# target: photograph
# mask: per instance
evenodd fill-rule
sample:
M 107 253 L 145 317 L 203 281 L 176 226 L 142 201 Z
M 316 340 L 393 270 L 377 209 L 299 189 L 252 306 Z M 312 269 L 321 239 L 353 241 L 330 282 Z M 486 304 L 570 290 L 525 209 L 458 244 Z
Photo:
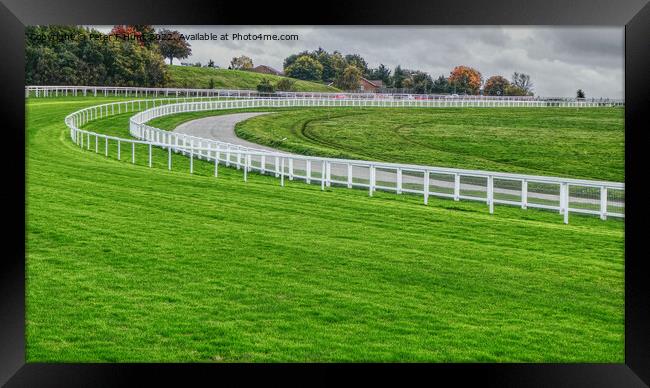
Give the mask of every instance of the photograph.
M 271 26 L 258 17 L 225 19 L 194 16 L 161 18 L 164 8 L 150 18 L 125 18 L 80 16 L 47 20 L 18 13 L 19 26 L 7 40 L 7 91 L 4 111 L 18 118 L 6 128 L 23 154 L 6 158 L 5 166 L 25 162 L 6 183 L 17 195 L 7 206 L 22 222 L 8 240 L 21 252 L 2 274 L 4 297 L 0 364 L 22 363 L 0 374 L 2 386 L 123 386 L 137 375 L 198 375 L 196 366 L 215 377 L 226 373 L 243 383 L 251 368 L 293 375 L 295 367 L 369 367 L 378 383 L 388 367 L 419 368 L 424 374 L 449 373 L 460 385 L 513 386 L 648 386 L 647 295 L 636 288 L 648 272 L 640 268 L 644 213 L 638 206 L 644 172 L 639 160 L 648 103 L 647 40 L 649 5 L 641 5 L 637 22 L 545 21 L 558 7 L 537 22 L 513 22 L 488 16 L 447 24 L 396 12 L 394 22 L 372 16 L 350 23 L 364 6 L 351 7 L 339 23 L 325 15 L 314 24 L 277 18 Z M 100 21 L 179 21 L 159 24 L 96 23 Z
M 111 26 L 31 26 L 26 28 L 27 206 L 26 360 L 38 362 L 373 362 L 622 362 L 624 353 L 624 170 L 623 28 L 465 27 L 296 27 L 115 25 Z

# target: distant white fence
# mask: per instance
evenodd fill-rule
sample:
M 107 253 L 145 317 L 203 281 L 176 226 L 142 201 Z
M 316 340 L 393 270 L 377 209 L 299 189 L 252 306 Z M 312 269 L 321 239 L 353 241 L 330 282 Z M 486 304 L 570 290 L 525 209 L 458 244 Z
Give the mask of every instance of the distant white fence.
M 144 98 L 175 97 L 208 97 L 267 98 L 271 97 L 280 98 L 349 99 L 407 100 L 441 101 L 448 102 L 453 106 L 465 106 L 463 105 L 453 105 L 465 102 L 488 101 L 498 101 L 493 105 L 482 105 L 485 106 L 504 106 L 517 107 L 540 106 L 581 107 L 600 107 L 623 106 L 625 101 L 621 99 L 595 98 L 583 99 L 556 97 L 516 96 L 496 96 L 468 95 L 454 96 L 438 94 L 395 94 L 373 93 L 321 92 L 287 92 L 261 93 L 254 90 L 170 88 L 124 87 L 83 86 L 25 86 L 25 98 L 35 97 L 80 96 L 114 96 Z M 536 102 L 532 106 L 522 102 Z
M 254 108 L 307 107 L 425 107 L 444 106 L 441 101 L 424 100 L 324 99 L 311 98 L 297 99 L 262 98 L 239 100 L 216 100 L 208 98 L 180 99 L 139 100 L 126 101 L 97 105 L 74 112 L 65 118 L 72 140 L 80 146 L 100 152 L 99 141 L 104 140 L 104 151 L 107 156 L 110 141 L 117 145 L 119 160 L 121 156 L 121 144 L 131 144 L 131 160 L 135 164 L 135 144 L 148 144 L 149 167 L 151 164 L 151 146 L 161 147 L 168 150 L 168 169 L 172 168 L 172 152 L 187 155 L 190 159 L 190 172 L 193 172 L 194 157 L 215 163 L 215 177 L 221 164 L 244 170 L 244 180 L 250 171 L 275 175 L 284 186 L 285 177 L 290 180 L 299 179 L 308 183 L 319 182 L 322 189 L 333 185 L 367 189 L 370 196 L 378 190 L 422 195 L 426 205 L 430 196 L 486 202 L 492 214 L 495 204 L 515 205 L 523 208 L 539 208 L 557 211 L 564 216 L 564 222 L 568 223 L 569 212 L 598 215 L 602 219 L 609 217 L 624 217 L 624 183 L 449 168 L 358 160 L 315 157 L 265 151 L 158 129 L 145 123 L 155 118 L 186 112 Z M 139 140 L 114 137 L 79 129 L 79 127 L 92 120 L 127 112 L 138 112 L 130 118 L 130 134 Z M 485 101 L 463 102 L 464 106 L 484 106 Z

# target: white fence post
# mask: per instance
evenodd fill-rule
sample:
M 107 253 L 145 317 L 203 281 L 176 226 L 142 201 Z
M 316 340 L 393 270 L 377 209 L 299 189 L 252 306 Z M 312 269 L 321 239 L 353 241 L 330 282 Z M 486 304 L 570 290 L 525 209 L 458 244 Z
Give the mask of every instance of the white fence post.
M 293 180 L 294 177 L 293 172 L 293 159 L 289 158 L 288 161 L 288 168 L 289 180 Z
M 307 159 L 309 160 L 306 160 L 306 183 L 309 184 L 311 183 L 311 160 Z
M 321 167 L 321 189 L 322 191 L 325 190 L 326 170 L 326 163 L 327 162 L 323 161 Z
M 423 192 L 424 190 L 424 204 L 428 206 L 429 192 L 429 188 L 430 182 L 429 177 L 430 179 L 429 173 L 430 175 L 429 171 L 425 170 L 424 173 Z
M 526 179 L 522 179 L 521 199 L 521 207 L 522 209 L 526 209 L 528 204 L 528 183 Z
M 191 139 L 190 144 L 190 174 L 193 174 L 193 169 L 194 151 L 194 141 L 195 140 Z
M 455 173 L 454 184 L 454 199 L 455 201 L 459 201 L 460 197 L 460 175 L 457 173 Z
M 374 165 L 370 165 L 369 170 L 369 196 L 373 196 L 374 186 L 375 188 L 375 167 Z
M 247 175 L 249 168 L 249 156 L 251 155 L 245 154 L 244 157 L 244 182 L 247 182 Z
M 331 186 L 331 163 L 328 161 L 326 161 L 326 170 L 325 168 L 326 174 L 325 176 L 326 180 L 326 186 L 329 187 Z
M 561 188 L 562 186 L 563 190 L 561 190 L 563 200 L 561 202 L 561 213 L 563 210 L 564 218 L 564 223 L 568 225 L 569 211 L 569 187 L 568 183 L 562 183 Z
M 281 186 L 284 187 L 284 171 L 285 159 L 283 156 L 281 159 L 280 174 Z
M 148 145 L 148 166 L 151 167 L 152 167 L 152 146 L 150 142 Z
M 607 212 L 608 196 L 607 187 L 603 186 L 602 185 L 600 192 L 600 216 L 601 220 L 606 220 L 607 216 Z
M 564 214 L 564 211 L 567 205 L 566 200 L 567 188 L 566 183 L 561 183 L 560 186 L 560 199 L 559 214 Z
M 352 172 L 353 171 L 352 164 L 348 163 L 347 166 L 347 188 L 352 188 L 353 181 Z
M 402 192 L 402 170 L 401 168 L 397 168 L 396 173 L 396 192 L 397 194 L 401 194 Z
M 489 176 L 488 177 L 487 198 L 487 199 L 489 207 L 489 213 L 492 214 L 494 213 L 494 199 L 493 176 L 491 175 Z

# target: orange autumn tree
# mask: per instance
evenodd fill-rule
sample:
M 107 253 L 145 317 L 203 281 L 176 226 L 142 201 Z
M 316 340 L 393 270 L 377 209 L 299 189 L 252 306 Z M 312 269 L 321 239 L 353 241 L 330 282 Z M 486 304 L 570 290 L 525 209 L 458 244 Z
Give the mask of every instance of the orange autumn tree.
M 452 70 L 448 80 L 451 90 L 456 93 L 478 94 L 482 83 L 482 76 L 480 72 L 470 67 L 461 65 L 462 66 L 457 66 Z
M 128 25 L 115 25 L 109 33 L 108 36 L 114 36 L 120 39 L 125 40 L 131 39 L 137 41 L 140 46 L 144 46 L 144 42 L 142 40 L 142 32 L 138 30 L 136 26 Z

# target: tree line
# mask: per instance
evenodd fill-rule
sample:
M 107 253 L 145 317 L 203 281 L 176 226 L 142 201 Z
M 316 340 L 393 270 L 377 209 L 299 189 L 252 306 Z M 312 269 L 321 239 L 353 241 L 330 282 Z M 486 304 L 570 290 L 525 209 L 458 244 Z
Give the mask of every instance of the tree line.
M 382 80 L 384 89 L 405 90 L 414 93 L 445 93 L 468 94 L 504 95 L 533 95 L 533 85 L 529 75 L 523 73 L 515 72 L 509 80 L 500 75 L 494 75 L 484 80 L 481 73 L 472 67 L 461 65 L 453 68 L 448 76 L 441 75 L 434 80 L 428 73 L 418 70 L 405 69 L 398 65 L 393 71 L 383 64 L 375 68 L 370 68 L 364 58 L 357 54 L 350 54 L 344 55 L 338 51 L 328 52 L 322 48 L 312 51 L 305 51 L 288 56 L 283 63 L 285 75 L 294 78 L 305 80 L 330 83 L 343 90 L 358 90 L 360 77 L 370 80 Z
M 91 85 L 164 87 L 170 81 L 165 59 L 172 65 L 174 58 L 181 59 L 189 57 L 192 53 L 190 44 L 180 36 L 180 32 L 164 29 L 156 31 L 149 25 L 115 25 L 107 35 L 93 29 L 74 26 L 26 26 L 26 83 L 37 85 Z M 283 66 L 285 75 L 292 78 L 331 84 L 342 90 L 359 90 L 359 79 L 381 80 L 386 91 L 407 91 L 413 93 L 440 93 L 506 95 L 532 95 L 533 86 L 529 75 L 515 72 L 509 80 L 499 75 L 490 76 L 485 82 L 479 70 L 466 66 L 456 66 L 447 76 L 441 75 L 435 79 L 424 71 L 401 68 L 398 64 L 393 70 L 382 64 L 372 69 L 363 57 L 357 54 L 343 54 L 338 51 L 328 52 L 320 47 L 316 50 L 293 54 L 284 59 Z M 253 67 L 252 59 L 243 55 L 232 59 L 229 68 L 247 70 Z M 277 85 L 265 82 L 258 86 L 259 91 L 291 90 L 294 82 L 289 80 Z M 207 67 L 217 67 L 211 59 Z
M 26 26 L 25 76 L 27 84 L 42 85 L 88 85 L 164 87 L 169 79 L 164 59 L 169 57 L 171 65 L 173 58 L 187 58 L 191 53 L 190 44 L 184 40 L 179 38 L 178 31 L 161 30 L 157 32 L 149 25 L 115 25 L 108 35 L 93 29 L 75 26 Z

